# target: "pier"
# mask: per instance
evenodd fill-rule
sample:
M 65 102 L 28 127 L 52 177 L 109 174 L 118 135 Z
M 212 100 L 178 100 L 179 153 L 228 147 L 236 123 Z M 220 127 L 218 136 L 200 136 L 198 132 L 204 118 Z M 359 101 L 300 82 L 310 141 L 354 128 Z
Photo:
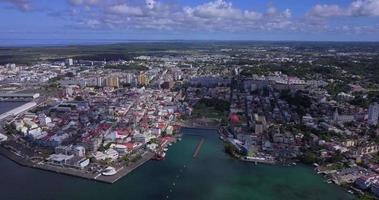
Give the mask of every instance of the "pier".
M 198 155 L 202 147 L 205 140 L 203 137 L 198 144 L 193 155 L 193 158 L 196 158 Z

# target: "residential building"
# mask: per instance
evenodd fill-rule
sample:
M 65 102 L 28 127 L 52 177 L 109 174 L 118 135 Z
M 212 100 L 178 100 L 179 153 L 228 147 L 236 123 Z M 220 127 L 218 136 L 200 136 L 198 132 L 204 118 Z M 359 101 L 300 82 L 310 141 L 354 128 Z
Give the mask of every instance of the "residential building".
M 378 124 L 379 112 L 379 104 L 375 102 L 376 103 L 374 103 L 369 106 L 368 113 L 368 123 L 371 125 L 376 125 Z

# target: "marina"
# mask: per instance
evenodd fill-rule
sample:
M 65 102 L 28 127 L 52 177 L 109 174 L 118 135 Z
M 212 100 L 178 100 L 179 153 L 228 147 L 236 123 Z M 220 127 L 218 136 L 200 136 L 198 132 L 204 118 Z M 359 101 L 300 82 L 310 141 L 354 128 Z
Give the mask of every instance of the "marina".
M 306 199 L 315 200 L 319 199 L 328 200 L 351 200 L 355 198 L 337 186 L 325 183 L 322 176 L 315 174 L 311 168 L 301 165 L 285 167 L 266 165 L 253 165 L 233 159 L 223 151 L 223 144 L 218 138 L 217 132 L 208 130 L 184 129 L 182 140 L 172 145 L 167 152 L 166 160 L 159 162 L 148 161 L 114 184 L 100 184 L 93 181 L 71 177 L 23 167 L 14 163 L 3 157 L 0 157 L 0 174 L 2 181 L 7 187 L 0 188 L 2 198 L 15 200 L 36 199 L 42 196 L 47 199 L 61 200 L 70 199 L 90 200 L 111 199 L 139 199 L 143 200 L 156 199 L 178 199 L 184 200 L 201 199 L 211 199 L 228 200 L 232 195 L 236 199 L 252 199 L 275 200 L 284 199 L 301 200 Z M 199 136 L 206 138 L 197 159 L 193 159 L 194 150 L 199 143 Z M 22 192 L 16 192 L 19 188 L 24 188 Z M 268 194 L 272 195 L 269 199 Z M 38 184 L 34 183 L 38 180 Z

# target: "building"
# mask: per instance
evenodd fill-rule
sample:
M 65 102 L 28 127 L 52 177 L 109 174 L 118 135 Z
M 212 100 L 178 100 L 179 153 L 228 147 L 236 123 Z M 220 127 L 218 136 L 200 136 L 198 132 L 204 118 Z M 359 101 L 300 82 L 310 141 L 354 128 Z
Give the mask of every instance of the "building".
M 379 104 L 375 102 L 376 103 L 374 103 L 369 106 L 368 113 L 368 123 L 371 125 L 375 125 L 375 127 L 378 123 L 379 113 Z
M 127 74 L 126 75 L 126 83 L 129 84 L 133 84 L 135 82 L 135 78 L 134 74 L 130 73 L 129 73 Z
M 346 123 L 355 121 L 355 119 L 353 115 L 341 115 L 339 114 L 337 109 L 336 109 L 333 115 L 333 118 L 334 122 L 339 123 Z
M 104 86 L 104 79 L 101 77 L 97 77 L 96 82 L 96 86 L 100 87 Z
M 377 197 L 379 197 L 379 183 L 375 183 L 371 185 L 371 192 Z
M 71 66 L 75 63 L 74 62 L 72 58 L 70 58 L 66 60 L 66 64 L 69 66 Z
M 111 76 L 107 78 L 106 79 L 106 86 L 109 87 L 114 87 L 118 88 L 119 86 L 119 78 L 116 76 Z
M 138 85 L 145 86 L 147 86 L 149 84 L 149 80 L 146 74 L 140 74 L 138 77 Z
M 161 86 L 162 89 L 171 89 L 174 85 L 175 84 L 171 81 L 166 81 L 162 83 Z
M 255 126 L 255 134 L 262 134 L 264 130 L 264 127 L 262 123 L 256 123 Z

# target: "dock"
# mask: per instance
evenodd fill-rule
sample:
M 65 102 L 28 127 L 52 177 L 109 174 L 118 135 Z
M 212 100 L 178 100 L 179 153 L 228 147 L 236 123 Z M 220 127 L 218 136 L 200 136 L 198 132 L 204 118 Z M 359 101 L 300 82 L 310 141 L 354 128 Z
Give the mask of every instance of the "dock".
M 97 177 L 94 177 L 94 180 L 107 183 L 114 183 L 125 176 L 130 173 L 137 168 L 142 165 L 146 162 L 153 158 L 155 154 L 150 152 L 149 152 L 144 155 L 143 155 L 141 159 L 140 159 L 134 163 L 132 163 L 127 166 L 117 169 L 117 174 L 116 174 L 112 176 L 105 176 L 101 175 Z
M 205 140 L 203 137 L 198 144 L 193 155 L 193 158 L 196 158 L 198 155 L 202 147 Z
M 154 153 L 149 152 L 142 156 L 142 158 L 136 162 L 132 163 L 127 166 L 122 167 L 117 170 L 117 174 L 110 176 L 104 176 L 100 173 L 92 174 L 94 173 L 89 173 L 79 169 L 70 168 L 52 165 L 40 163 L 34 163 L 27 159 L 1 146 L 0 147 L 0 154 L 20 165 L 20 166 L 33 168 L 45 171 L 53 172 L 57 173 L 85 179 L 110 184 L 114 183 L 133 171 L 135 169 L 151 159 L 154 155 Z

